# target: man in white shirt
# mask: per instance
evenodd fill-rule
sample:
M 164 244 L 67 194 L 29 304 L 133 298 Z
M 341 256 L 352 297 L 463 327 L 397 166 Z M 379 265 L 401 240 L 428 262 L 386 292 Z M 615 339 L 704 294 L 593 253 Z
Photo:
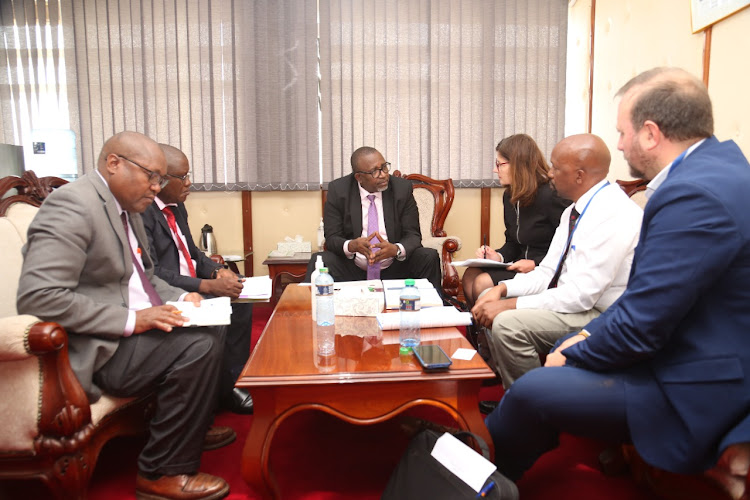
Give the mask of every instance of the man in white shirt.
M 493 331 L 487 340 L 498 373 L 506 390 L 521 375 L 540 365 L 539 355 L 548 353 L 558 339 L 580 329 L 616 301 L 626 288 L 635 246 L 640 232 L 642 210 L 626 196 L 619 186 L 606 181 L 611 157 L 605 143 L 594 134 L 569 136 L 556 145 L 551 155 L 550 177 L 559 196 L 575 201 L 563 213 L 547 254 L 540 264 L 532 271 L 501 282 L 481 296 L 472 310 L 476 321 Z

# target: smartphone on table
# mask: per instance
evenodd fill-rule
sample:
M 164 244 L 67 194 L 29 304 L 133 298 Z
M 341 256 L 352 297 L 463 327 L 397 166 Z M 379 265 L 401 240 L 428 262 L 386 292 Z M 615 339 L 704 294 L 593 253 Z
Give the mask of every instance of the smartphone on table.
M 451 359 L 439 345 L 419 345 L 413 348 L 413 351 L 418 361 L 425 371 L 432 371 L 447 370 L 452 363 Z

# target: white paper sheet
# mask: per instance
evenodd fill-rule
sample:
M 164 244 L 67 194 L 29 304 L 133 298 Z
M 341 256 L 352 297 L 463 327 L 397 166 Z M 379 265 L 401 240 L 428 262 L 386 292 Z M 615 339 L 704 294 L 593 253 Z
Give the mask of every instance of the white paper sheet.
M 167 302 L 167 305 L 173 305 L 180 311 L 182 316 L 189 319 L 183 326 L 200 326 L 229 325 L 231 321 L 231 315 L 232 311 L 229 297 L 219 297 L 211 299 L 205 299 L 200 302 L 200 306 L 196 307 L 191 301 L 175 301 Z
M 243 289 L 240 295 L 239 299 L 269 299 L 272 294 L 272 281 L 269 276 L 246 277 L 243 285 Z
M 465 482 L 478 493 L 490 475 L 496 470 L 496 466 L 481 455 L 449 433 L 444 433 L 437 441 L 432 451 L 431 455 L 455 475 Z
M 458 348 L 455 352 L 451 357 L 454 359 L 465 360 L 471 360 L 477 351 L 473 349 L 465 348 Z

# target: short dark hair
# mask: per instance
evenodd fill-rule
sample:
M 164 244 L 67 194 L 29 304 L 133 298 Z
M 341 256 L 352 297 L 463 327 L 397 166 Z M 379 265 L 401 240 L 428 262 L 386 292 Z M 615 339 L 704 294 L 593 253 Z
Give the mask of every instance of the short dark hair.
M 352 155 L 350 161 L 353 173 L 356 173 L 357 164 L 360 157 L 369 154 L 378 153 L 378 150 L 372 147 L 367 146 L 363 146 L 355 150 Z
M 642 86 L 643 90 L 637 90 L 631 110 L 631 121 L 635 130 L 640 130 L 646 120 L 654 121 L 666 138 L 675 141 L 712 137 L 714 127 L 711 101 L 706 88 L 702 81 L 680 68 L 657 67 L 639 74 L 623 86 L 616 95 L 621 97 L 635 87 Z
M 511 185 L 507 186 L 512 204 L 518 202 L 520 206 L 527 206 L 533 203 L 540 185 L 546 184 L 549 180 L 547 175 L 549 168 L 543 155 L 537 144 L 528 134 L 516 134 L 505 138 L 497 144 L 496 151 L 510 162 Z

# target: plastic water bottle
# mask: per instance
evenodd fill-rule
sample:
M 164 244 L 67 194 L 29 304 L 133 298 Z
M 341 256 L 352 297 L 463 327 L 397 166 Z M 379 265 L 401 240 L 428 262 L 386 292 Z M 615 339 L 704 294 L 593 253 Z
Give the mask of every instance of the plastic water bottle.
M 324 267 L 321 255 L 317 255 L 315 266 L 315 270 L 311 273 L 311 277 L 310 281 L 311 285 L 311 306 L 312 320 L 316 322 L 316 304 L 317 300 L 316 297 L 315 284 L 318 277 L 320 273 L 320 269 Z
M 416 288 L 414 279 L 406 279 L 404 287 L 400 295 L 400 345 L 404 348 L 411 348 L 420 344 L 420 334 L 419 311 L 421 307 L 421 297 L 418 289 Z
M 317 345 L 318 354 L 325 356 L 331 355 L 335 353 L 335 346 L 334 342 L 335 334 L 335 328 L 334 324 L 335 320 L 333 288 L 334 281 L 327 268 L 323 267 L 319 270 L 319 274 L 315 281 L 315 285 L 317 316 L 316 323 Z

